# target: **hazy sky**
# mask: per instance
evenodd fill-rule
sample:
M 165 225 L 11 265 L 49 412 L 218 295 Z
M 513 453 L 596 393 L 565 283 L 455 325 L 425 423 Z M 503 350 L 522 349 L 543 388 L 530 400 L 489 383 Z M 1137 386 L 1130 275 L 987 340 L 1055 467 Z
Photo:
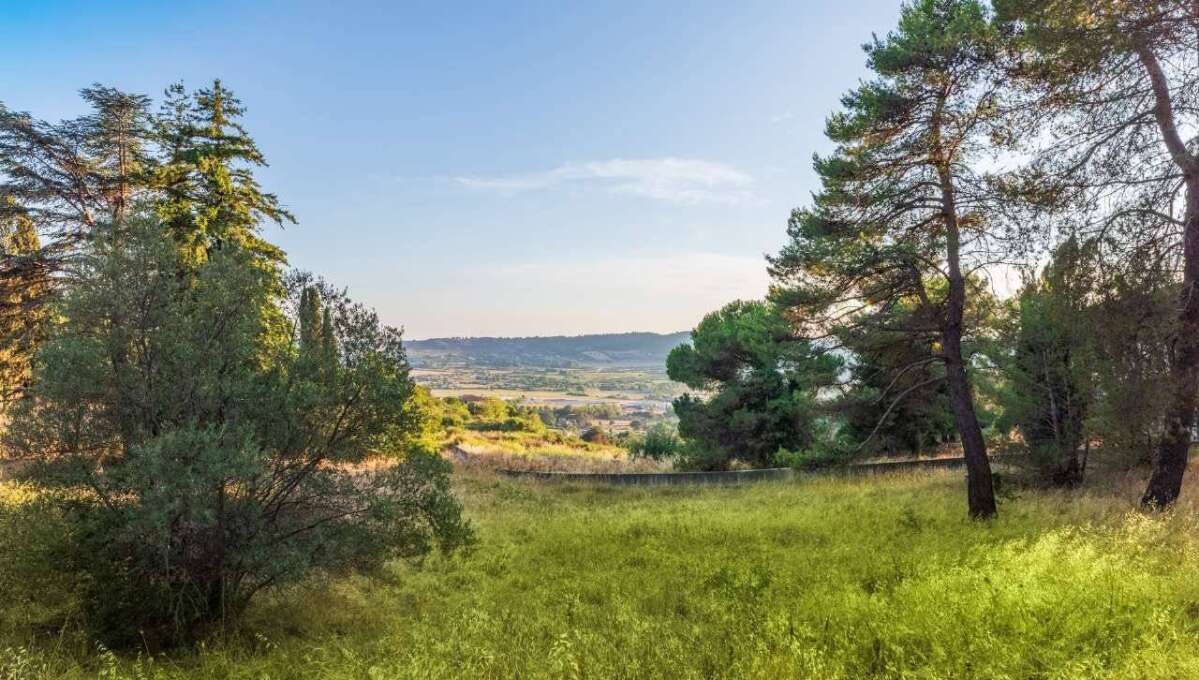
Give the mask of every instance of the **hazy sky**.
M 822 120 L 864 73 L 861 43 L 893 26 L 899 0 L 483 2 L 69 2 L 0 0 L 0 102 L 53 120 L 83 112 L 75 91 L 95 81 L 156 96 L 173 80 L 195 87 L 219 76 L 248 106 L 247 125 L 272 164 L 259 178 L 297 214 L 300 225 L 268 234 L 288 251 L 292 265 L 319 273 L 379 310 L 386 322 L 404 326 L 411 338 L 453 335 L 535 335 L 691 328 L 703 314 L 735 298 L 761 297 L 768 284 L 763 255 L 782 245 L 788 213 L 815 189 L 810 156 L 823 149 Z

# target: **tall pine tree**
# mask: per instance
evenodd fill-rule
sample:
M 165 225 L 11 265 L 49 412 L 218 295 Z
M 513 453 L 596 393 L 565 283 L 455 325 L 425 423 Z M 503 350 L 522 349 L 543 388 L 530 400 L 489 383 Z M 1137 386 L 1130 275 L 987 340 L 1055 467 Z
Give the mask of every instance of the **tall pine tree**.
M 939 343 L 935 360 L 942 362 L 955 424 L 966 457 L 969 514 L 982 519 L 996 515 L 996 506 L 986 444 L 976 414 L 965 345 L 974 330 L 966 325 L 970 278 L 996 259 L 996 231 L 991 219 L 994 200 L 983 177 L 971 167 L 986 147 L 988 130 L 997 113 L 999 89 L 991 73 L 997 37 L 984 4 L 973 0 L 919 0 L 904 7 L 897 31 L 866 46 L 869 67 L 877 76 L 843 97 L 844 110 L 828 119 L 827 136 L 838 145 L 834 154 L 814 161 L 823 186 L 810 209 L 795 211 L 788 227 L 790 241 L 771 264 L 779 302 L 797 309 L 799 318 L 821 319 L 824 330 L 858 320 L 887 318 L 903 322 L 888 331 L 918 334 L 936 332 Z M 912 315 L 876 314 L 901 304 L 914 306 Z

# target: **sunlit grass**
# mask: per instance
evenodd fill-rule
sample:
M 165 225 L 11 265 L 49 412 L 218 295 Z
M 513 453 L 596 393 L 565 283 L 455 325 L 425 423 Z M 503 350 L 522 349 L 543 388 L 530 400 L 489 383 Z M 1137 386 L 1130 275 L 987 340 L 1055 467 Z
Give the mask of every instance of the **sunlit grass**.
M 507 432 L 481 432 L 463 429 L 453 432 L 445 446 L 458 458 L 454 461 L 460 468 L 497 470 L 502 469 L 585 472 L 622 472 L 666 470 L 671 466 L 666 462 L 631 458 L 626 450 L 616 445 L 587 443 L 574 436 L 559 435 L 553 432 L 539 433 L 517 431 Z
M 999 521 L 983 525 L 966 519 L 959 472 L 860 479 L 826 479 L 730 488 L 613 488 L 519 483 L 476 473 L 459 479 L 459 488 L 482 541 L 474 553 L 391 570 L 386 579 L 331 580 L 277 593 L 255 607 L 245 633 L 185 655 L 139 659 L 98 654 L 81 642 L 5 652 L 0 678 L 68 677 L 227 678 L 656 678 L 869 678 L 1199 678 L 1199 526 L 1189 508 L 1159 518 L 1136 513 L 1130 494 L 1024 492 L 1003 504 Z

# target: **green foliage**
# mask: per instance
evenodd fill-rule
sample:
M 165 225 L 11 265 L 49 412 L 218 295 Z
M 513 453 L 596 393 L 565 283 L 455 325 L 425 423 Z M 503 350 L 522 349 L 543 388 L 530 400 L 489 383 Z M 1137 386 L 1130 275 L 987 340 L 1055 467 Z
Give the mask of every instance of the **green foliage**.
M 1087 307 L 1089 297 L 1094 287 L 1088 276 L 1091 270 L 1088 255 L 1076 240 L 1069 240 L 1059 247 L 1039 279 L 1029 282 L 1022 290 L 1016 302 L 1017 325 L 1011 359 L 1005 365 L 1005 374 L 1011 382 L 1005 402 L 1005 417 L 1017 426 L 1041 479 L 1058 485 L 1076 485 L 1081 482 L 1086 460 L 1080 459 L 1080 451 L 1086 438 L 1085 426 L 1094 396 L 1093 378 L 1096 367 L 1089 323 L 1094 319 Z
M 29 379 L 32 357 L 46 329 L 48 314 L 44 304 L 50 290 L 50 285 L 39 258 L 41 246 L 33 221 L 22 212 L 12 198 L 0 199 L 0 239 L 0 411 L 8 400 L 21 393 Z
M 508 403 L 502 400 L 493 398 L 487 398 L 482 400 L 472 402 L 468 405 L 470 410 L 473 415 L 482 420 L 495 422 L 502 421 L 508 418 L 510 414 L 510 408 Z
M 479 431 L 534 432 L 544 432 L 546 427 L 536 409 L 526 407 L 516 402 L 511 402 L 493 398 L 487 398 L 482 400 L 471 402 L 468 406 L 472 420 L 465 425 L 470 429 Z
M 409 406 L 414 393 L 398 332 L 380 325 L 376 315 L 304 275 L 289 280 L 289 315 L 278 309 L 276 278 L 236 246 L 215 251 L 187 277 L 179 277 L 181 254 L 154 219 L 127 220 L 120 231 L 99 231 L 58 311 L 61 320 L 39 352 L 29 397 L 18 404 L 7 439 L 9 455 L 26 463 L 21 475 L 45 490 L 71 526 L 71 555 L 60 567 L 84 580 L 87 623 L 96 635 L 113 644 L 172 642 L 191 638 L 215 624 L 236 619 L 255 593 L 318 571 L 340 572 L 373 569 L 396 557 L 420 557 L 436 545 L 449 550 L 470 536 L 448 488 L 448 464 L 432 456 L 398 450 L 424 425 Z M 317 286 L 330 313 L 333 347 L 304 345 L 294 310 L 304 292 Z M 350 467 L 377 452 L 397 457 L 395 464 L 360 470 Z M 282 318 L 291 331 L 280 337 L 277 325 Z
M 1081 457 L 1093 439 L 1102 446 L 1095 454 L 1107 464 L 1125 468 L 1141 464 L 1162 433 L 1169 366 L 1168 342 L 1174 327 L 1172 316 L 1177 290 L 1158 260 L 1148 257 L 1125 265 L 1105 251 L 1118 246 L 1107 240 L 1073 238 L 1061 244 L 1039 278 L 1026 285 L 1015 304 L 1004 353 L 996 356 L 1006 383 L 1001 398 L 1004 410 L 1001 427 L 1018 429 L 1042 481 L 1068 485 L 1079 483 L 1087 461 Z
M 705 317 L 692 333 L 692 344 L 679 346 L 668 356 L 667 369 L 671 378 L 692 388 L 713 393 L 707 400 L 688 394 L 674 401 L 681 436 L 692 445 L 683 461 L 686 466 L 701 469 L 725 469 L 736 460 L 754 467 L 769 467 L 778 449 L 802 449 L 814 442 L 812 431 L 817 412 L 817 392 L 821 386 L 832 384 L 841 363 L 836 357 L 816 350 L 810 343 L 794 339 L 789 325 L 773 304 L 737 301 Z
M 258 236 L 259 225 L 266 221 L 278 223 L 294 222 L 293 216 L 281 207 L 276 196 L 262 191 L 253 176 L 252 168 L 266 166 L 264 155 L 237 120 L 245 113 L 240 101 L 217 79 L 211 87 L 188 93 L 180 83 L 167 88 L 161 112 L 154 120 L 152 135 L 160 150 L 150 184 L 160 197 L 155 203 L 156 211 L 179 246 L 185 263 L 194 265 L 225 244 L 235 245 L 264 264 L 272 266 L 281 264 L 286 260 L 282 251 Z
M 446 429 L 462 427 L 466 425 L 472 415 L 467 404 L 457 398 L 450 397 L 436 400 L 435 404 L 442 428 Z
M 776 284 L 771 297 L 801 320 L 809 337 L 823 337 L 840 327 L 869 322 L 873 316 L 900 304 L 913 305 L 909 327 L 889 330 L 920 336 L 935 331 L 958 436 L 968 463 L 967 501 L 972 516 L 994 517 L 996 508 L 984 437 L 978 417 L 969 372 L 970 354 L 963 346 L 977 329 L 968 324 L 973 274 L 994 262 L 995 252 L 1018 253 L 1026 240 L 1009 238 L 1012 224 L 982 162 L 1003 112 L 1003 79 L 994 58 L 1004 44 L 985 4 L 976 0 L 916 0 L 902 7 L 898 29 L 864 46 L 874 78 L 842 97 L 842 110 L 829 117 L 825 135 L 837 145 L 832 155 L 814 158 L 814 167 L 823 185 L 808 208 L 795 210 L 788 226 L 789 241 L 769 263 Z
M 918 455 L 953 439 L 956 431 L 943 369 L 937 357 L 938 336 L 932 332 L 917 333 L 910 330 L 918 325 L 910 317 L 919 310 L 919 305 L 901 303 L 862 317 L 859 323 L 845 327 L 838 332 L 838 339 L 851 356 L 848 362 L 849 390 L 837 401 L 837 410 L 844 419 L 844 435 L 860 454 L 880 454 L 891 455 L 902 452 Z
M 644 434 L 631 436 L 624 443 L 631 456 L 648 458 L 654 460 L 669 460 L 678 458 L 683 452 L 684 444 L 677 432 L 677 428 L 666 423 L 660 422 L 651 426 Z

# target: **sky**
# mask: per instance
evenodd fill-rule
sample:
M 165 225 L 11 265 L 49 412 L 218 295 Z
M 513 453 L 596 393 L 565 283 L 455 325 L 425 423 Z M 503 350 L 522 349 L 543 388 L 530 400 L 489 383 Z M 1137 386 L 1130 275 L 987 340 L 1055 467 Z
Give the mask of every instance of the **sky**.
M 685 330 L 730 300 L 763 297 L 769 284 L 764 257 L 784 244 L 787 217 L 816 189 L 811 154 L 828 150 L 822 123 L 845 92 L 866 76 L 861 44 L 895 25 L 899 0 L 789 0 L 589 2 L 256 2 L 0 1 L 0 102 L 50 121 L 84 113 L 76 91 L 94 82 L 157 96 L 173 81 L 197 88 L 219 77 L 248 108 L 244 123 L 271 163 L 257 177 L 295 213 L 300 224 L 266 231 L 297 268 L 313 271 L 377 309 L 384 322 L 405 328 L 406 337 L 569 335 L 604 332 Z

